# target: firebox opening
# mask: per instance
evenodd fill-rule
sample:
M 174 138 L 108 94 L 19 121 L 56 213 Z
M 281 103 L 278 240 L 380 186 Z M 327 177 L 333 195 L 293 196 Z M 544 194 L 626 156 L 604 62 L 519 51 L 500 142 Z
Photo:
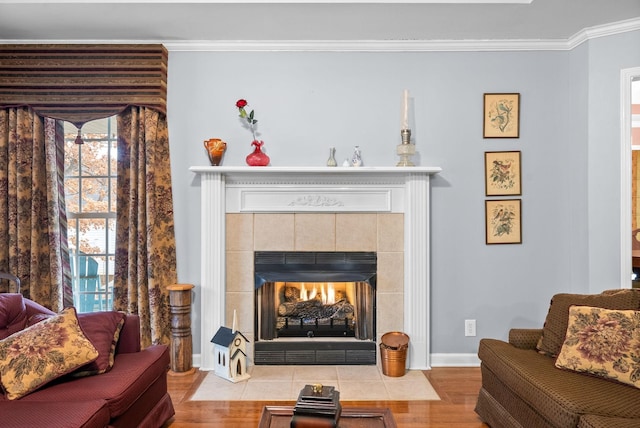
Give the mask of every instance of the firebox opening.
M 368 283 L 364 282 L 267 282 L 257 292 L 258 324 L 259 340 L 270 340 L 288 337 L 301 337 L 312 338 L 317 337 L 354 338 L 362 340 L 372 340 L 376 337 L 373 330 L 374 310 L 374 291 Z
M 275 285 L 279 303 L 276 309 L 276 337 L 355 337 L 355 320 L 354 316 L 355 306 L 351 303 L 355 298 L 355 282 L 326 283 L 282 282 Z
M 275 364 L 280 363 L 303 364 L 375 364 L 375 324 L 376 254 L 360 252 L 255 252 L 255 261 L 255 359 L 256 364 Z

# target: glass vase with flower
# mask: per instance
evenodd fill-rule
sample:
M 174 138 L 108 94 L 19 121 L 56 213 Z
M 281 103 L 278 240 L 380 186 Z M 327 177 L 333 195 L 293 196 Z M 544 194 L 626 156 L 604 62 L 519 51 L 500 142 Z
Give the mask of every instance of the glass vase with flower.
M 239 116 L 245 125 L 249 128 L 252 133 L 253 139 L 251 145 L 254 146 L 254 151 L 246 157 L 246 163 L 250 166 L 268 166 L 270 162 L 269 156 L 262 151 L 263 141 L 257 140 L 255 128 L 258 121 L 255 118 L 255 113 L 253 109 L 248 113 L 245 108 L 249 103 L 244 99 L 240 99 L 235 103 L 239 111 Z

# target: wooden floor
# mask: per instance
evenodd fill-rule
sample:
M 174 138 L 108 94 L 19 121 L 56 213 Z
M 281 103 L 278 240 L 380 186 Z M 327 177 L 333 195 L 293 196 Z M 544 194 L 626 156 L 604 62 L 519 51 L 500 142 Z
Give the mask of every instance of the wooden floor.
M 464 427 L 475 428 L 488 427 L 480 421 L 474 410 L 481 381 L 480 368 L 436 368 L 424 372 L 440 396 L 441 401 L 369 401 L 341 403 L 345 406 L 376 407 L 389 407 L 399 428 L 440 428 Z M 169 376 L 169 390 L 176 412 L 175 417 L 166 424 L 166 428 L 200 427 L 233 428 L 257 427 L 263 407 L 267 405 L 294 405 L 294 402 L 271 401 L 249 402 L 245 401 L 209 402 L 192 402 L 188 400 L 207 373 L 196 371 L 193 375 Z

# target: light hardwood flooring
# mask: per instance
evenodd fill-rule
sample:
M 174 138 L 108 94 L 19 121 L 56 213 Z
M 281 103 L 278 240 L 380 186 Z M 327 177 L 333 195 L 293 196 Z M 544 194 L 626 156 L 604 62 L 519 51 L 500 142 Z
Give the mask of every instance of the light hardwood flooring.
M 351 401 L 342 405 L 368 407 L 389 407 L 399 428 L 451 428 L 455 427 L 482 428 L 488 426 L 481 422 L 474 409 L 481 382 L 480 368 L 434 368 L 424 372 L 440 397 L 440 401 L 365 401 L 359 402 Z M 193 375 L 169 376 L 168 387 L 176 412 L 175 416 L 166 424 L 165 428 L 211 427 L 220 428 L 242 428 L 257 427 L 263 407 L 267 405 L 294 405 L 296 402 L 287 403 L 280 401 L 216 401 L 209 402 L 189 401 L 189 397 L 194 393 L 207 373 L 196 371 Z

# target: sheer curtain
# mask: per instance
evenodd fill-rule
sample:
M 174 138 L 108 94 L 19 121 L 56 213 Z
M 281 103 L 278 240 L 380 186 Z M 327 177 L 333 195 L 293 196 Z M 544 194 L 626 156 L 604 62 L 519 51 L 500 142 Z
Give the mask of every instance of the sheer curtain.
M 0 109 L 0 242 L 0 271 L 10 272 L 21 278 L 21 291 L 24 296 L 56 311 L 72 303 L 71 281 L 68 272 L 69 261 L 66 237 L 66 211 L 64 201 L 63 166 L 64 135 L 61 122 L 40 117 L 27 107 Z

